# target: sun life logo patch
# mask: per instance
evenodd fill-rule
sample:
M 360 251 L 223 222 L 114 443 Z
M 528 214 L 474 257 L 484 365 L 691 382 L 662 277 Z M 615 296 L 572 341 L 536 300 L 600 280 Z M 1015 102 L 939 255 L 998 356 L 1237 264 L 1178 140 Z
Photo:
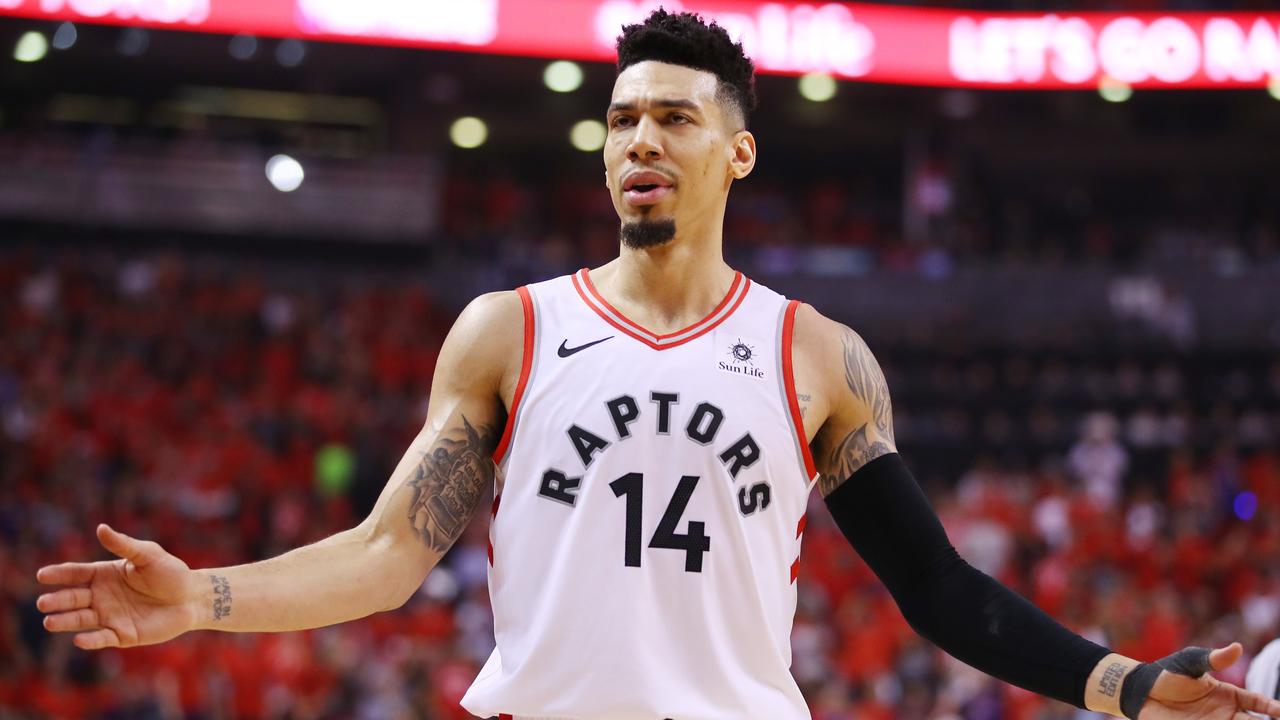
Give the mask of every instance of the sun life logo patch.
M 756 353 L 755 346 L 737 336 L 729 345 L 727 351 L 728 360 L 718 360 L 717 366 L 719 370 L 733 374 L 757 378 L 764 378 L 765 374 L 763 370 L 757 367 L 753 361 Z

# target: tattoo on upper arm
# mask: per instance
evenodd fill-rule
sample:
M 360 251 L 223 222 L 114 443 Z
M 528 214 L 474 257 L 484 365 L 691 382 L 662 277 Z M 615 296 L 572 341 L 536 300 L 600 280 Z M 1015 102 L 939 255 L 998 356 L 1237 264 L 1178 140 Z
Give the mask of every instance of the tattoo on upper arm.
M 825 496 L 837 488 L 856 471 L 876 458 L 894 452 L 891 445 L 895 443 L 891 402 L 886 380 L 879 365 L 861 337 L 847 328 L 842 339 L 845 377 L 848 388 L 871 411 L 870 423 L 864 423 L 844 437 L 826 459 L 819 482 L 820 492 Z M 874 425 L 875 434 L 884 440 L 868 437 L 869 425 Z
M 842 442 L 835 448 L 828 459 L 826 471 L 819 477 L 819 490 L 824 497 L 837 488 L 855 472 L 863 466 L 875 459 L 894 451 L 885 443 L 878 440 L 869 442 L 867 435 L 867 425 L 864 424 L 846 436 Z
M 861 337 L 847 328 L 843 338 L 845 375 L 848 388 L 870 408 L 873 421 L 879 434 L 891 443 L 895 442 L 893 426 L 892 407 L 886 380 L 880 366 Z
M 490 456 L 497 444 L 498 434 L 493 426 L 482 424 L 474 426 L 460 413 L 461 428 L 455 424 L 445 429 L 414 469 L 408 484 L 414 492 L 408 515 L 409 521 L 424 544 L 433 551 L 443 553 L 451 547 L 468 523 L 477 504 L 488 486 L 493 483 L 496 468 Z
M 213 619 L 216 621 L 231 614 L 231 594 L 229 582 L 225 577 L 212 575 L 211 578 L 214 594 L 214 598 L 212 603 Z

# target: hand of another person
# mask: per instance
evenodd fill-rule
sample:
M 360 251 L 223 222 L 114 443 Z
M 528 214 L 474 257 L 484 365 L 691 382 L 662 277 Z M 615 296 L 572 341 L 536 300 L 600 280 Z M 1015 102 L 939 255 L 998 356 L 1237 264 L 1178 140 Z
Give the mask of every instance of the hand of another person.
M 44 627 L 51 632 L 77 632 L 73 644 L 85 650 L 153 644 L 168 640 L 195 627 L 198 578 L 183 561 L 167 552 L 156 542 L 137 540 L 100 523 L 95 531 L 101 545 L 121 559 L 88 563 L 65 563 L 39 568 L 36 579 L 43 584 L 69 586 L 40 596 L 36 607 L 45 614 Z
M 1208 652 L 1204 649 L 1188 648 L 1158 662 L 1162 668 L 1139 715 L 1139 720 L 1251 720 L 1257 716 L 1249 713 L 1280 718 L 1280 702 L 1218 680 L 1209 675 L 1209 671 L 1222 671 L 1241 659 L 1243 648 L 1238 642 L 1227 647 Z

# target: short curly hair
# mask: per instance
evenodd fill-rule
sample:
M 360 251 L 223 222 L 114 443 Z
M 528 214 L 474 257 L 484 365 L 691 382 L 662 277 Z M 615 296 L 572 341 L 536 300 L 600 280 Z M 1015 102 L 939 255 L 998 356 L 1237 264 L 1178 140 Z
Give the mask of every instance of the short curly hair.
M 669 13 L 660 8 L 652 12 L 641 24 L 626 25 L 617 39 L 618 73 L 635 64 L 650 60 L 688 67 L 713 73 L 719 80 L 717 97 L 739 113 L 745 126 L 748 116 L 757 106 L 753 63 L 746 55 L 741 44 L 733 42 L 725 29 L 714 22 L 705 23 L 699 15 L 687 12 Z

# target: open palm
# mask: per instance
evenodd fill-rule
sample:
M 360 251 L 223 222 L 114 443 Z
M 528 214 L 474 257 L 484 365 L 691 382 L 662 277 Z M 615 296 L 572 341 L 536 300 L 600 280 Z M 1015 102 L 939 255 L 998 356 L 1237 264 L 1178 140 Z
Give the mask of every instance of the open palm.
M 42 567 L 37 573 L 37 580 L 45 584 L 68 586 L 38 597 L 37 608 L 45 614 L 44 626 L 52 632 L 76 632 L 74 644 L 83 649 L 91 650 L 109 647 L 129 647 L 166 641 L 194 627 L 194 613 L 189 602 L 194 575 L 186 564 L 154 542 L 137 540 L 101 524 L 96 531 L 101 545 L 121 559 L 88 563 L 66 563 Z
M 1139 716 L 1139 720 L 1253 720 L 1252 712 L 1280 718 L 1280 702 L 1220 681 L 1206 673 L 1194 678 L 1165 670 L 1161 673 Z M 1214 671 L 1224 670 L 1239 660 L 1244 649 L 1238 642 L 1227 647 L 1213 651 L 1209 656 L 1210 669 Z

